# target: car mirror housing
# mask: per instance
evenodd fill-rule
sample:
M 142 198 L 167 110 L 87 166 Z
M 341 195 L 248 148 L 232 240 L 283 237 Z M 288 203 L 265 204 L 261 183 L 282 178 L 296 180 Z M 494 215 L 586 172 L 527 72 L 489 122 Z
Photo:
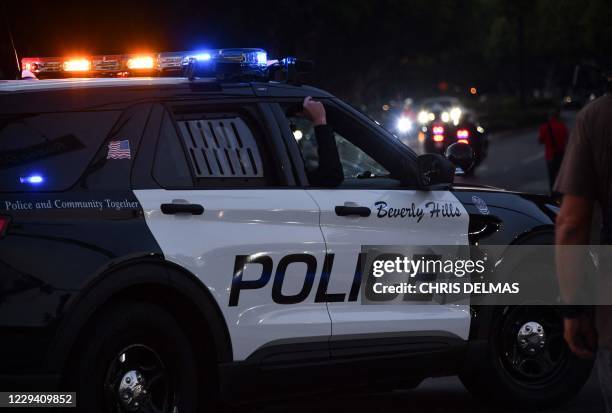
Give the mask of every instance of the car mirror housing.
M 449 187 L 453 182 L 455 171 L 454 165 L 441 155 L 437 154 L 424 154 L 417 157 L 418 176 L 420 188 L 429 190 L 438 189 L 443 189 Z

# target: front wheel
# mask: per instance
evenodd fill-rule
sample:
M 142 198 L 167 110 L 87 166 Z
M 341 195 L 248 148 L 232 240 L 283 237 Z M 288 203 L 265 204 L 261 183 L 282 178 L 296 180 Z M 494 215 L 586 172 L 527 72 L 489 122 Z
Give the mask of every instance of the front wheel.
M 92 324 L 81 345 L 73 364 L 70 384 L 77 394 L 77 403 L 82 411 L 119 413 L 136 412 L 172 413 L 197 411 L 197 374 L 195 358 L 189 340 L 171 315 L 158 306 L 143 302 L 124 302 L 113 305 Z
M 554 307 L 538 305 L 506 306 L 498 312 L 493 323 L 485 354 L 477 360 L 470 360 L 460 375 L 460 379 L 469 391 L 478 397 L 492 401 L 504 401 L 530 407 L 541 407 L 557 405 L 576 395 L 588 379 L 594 362 L 576 358 L 569 350 L 563 339 L 563 320 Z

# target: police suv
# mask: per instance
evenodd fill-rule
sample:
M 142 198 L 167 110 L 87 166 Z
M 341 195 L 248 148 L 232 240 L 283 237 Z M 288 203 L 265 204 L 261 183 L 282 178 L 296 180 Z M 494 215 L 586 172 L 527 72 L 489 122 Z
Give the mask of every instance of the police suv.
M 588 377 L 592 365 L 572 357 L 562 340 L 562 320 L 552 307 L 529 305 L 487 307 L 419 302 L 402 305 L 363 305 L 359 299 L 362 245 L 551 244 L 556 207 L 548 198 L 490 188 L 453 184 L 455 167 L 440 155 L 416 155 L 376 123 L 327 92 L 297 83 L 301 62 L 291 58 L 271 62 L 261 49 L 224 49 L 191 53 L 23 59 L 24 79 L 0 83 L 0 390 L 76 391 L 77 405 L 92 411 L 140 412 L 190 412 L 219 403 L 360 386 L 416 386 L 424 377 L 459 374 L 466 387 L 479 396 L 542 405 L 556 404 L 576 394 Z M 338 187 L 310 186 L 307 174 L 318 162 L 313 126 L 290 110 L 309 96 L 324 103 L 335 137 L 345 178 Z M 452 160 L 467 169 L 470 155 L 460 149 L 450 153 Z M 409 210 L 429 204 L 442 206 L 419 216 Z

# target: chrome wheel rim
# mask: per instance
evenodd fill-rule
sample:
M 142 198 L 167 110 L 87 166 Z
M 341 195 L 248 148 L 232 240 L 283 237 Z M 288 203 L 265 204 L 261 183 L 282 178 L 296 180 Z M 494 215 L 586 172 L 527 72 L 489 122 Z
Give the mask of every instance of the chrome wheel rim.
M 121 350 L 112 360 L 107 370 L 104 384 L 106 399 L 113 412 L 128 413 L 142 412 L 147 413 L 175 413 L 178 409 L 173 405 L 175 393 L 167 369 L 160 356 L 149 346 L 142 344 L 132 344 Z

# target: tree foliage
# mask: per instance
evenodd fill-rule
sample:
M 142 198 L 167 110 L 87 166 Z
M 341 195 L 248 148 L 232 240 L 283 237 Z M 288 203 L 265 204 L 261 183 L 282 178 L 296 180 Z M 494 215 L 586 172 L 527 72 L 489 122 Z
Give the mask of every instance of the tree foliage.
M 133 1 L 110 7 L 107 2 L 47 2 L 32 0 L 25 9 L 15 3 L 7 4 L 7 15 L 21 55 L 53 55 L 84 50 L 93 53 L 124 52 L 136 50 L 182 50 L 203 47 L 261 46 L 267 48 L 272 55 L 296 55 L 317 61 L 316 83 L 356 102 L 374 100 L 385 96 L 433 93 L 440 81 L 462 88 L 472 84 L 491 91 L 516 89 L 519 49 L 519 19 L 523 21 L 524 54 L 529 87 L 540 87 L 546 77 L 553 77 L 554 82 L 562 82 L 575 64 L 587 58 L 605 64 L 612 51 L 612 3 L 608 0 L 456 0 L 270 0 L 263 2 L 176 0 L 169 2 Z M 7 42 L 0 42 L 4 67 L 12 65 Z

